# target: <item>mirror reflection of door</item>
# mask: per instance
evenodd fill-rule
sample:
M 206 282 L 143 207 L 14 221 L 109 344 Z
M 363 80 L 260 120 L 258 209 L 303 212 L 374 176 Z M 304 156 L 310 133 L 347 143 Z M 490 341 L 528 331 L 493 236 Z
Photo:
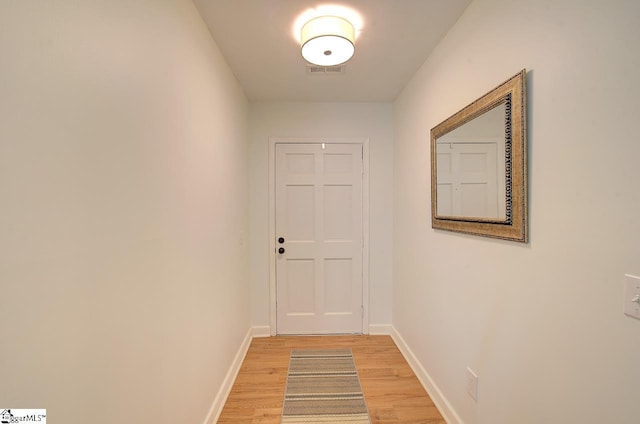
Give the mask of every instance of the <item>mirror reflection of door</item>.
M 439 144 L 437 156 L 438 164 L 438 183 L 437 187 L 438 205 L 438 215 L 445 216 L 457 216 L 505 219 L 505 209 L 504 184 L 498 184 L 497 149 L 497 141 L 491 142 L 463 143 L 453 143 Z
M 506 219 L 505 123 L 505 104 L 501 103 L 492 109 L 437 139 L 437 216 L 468 217 L 502 220 Z

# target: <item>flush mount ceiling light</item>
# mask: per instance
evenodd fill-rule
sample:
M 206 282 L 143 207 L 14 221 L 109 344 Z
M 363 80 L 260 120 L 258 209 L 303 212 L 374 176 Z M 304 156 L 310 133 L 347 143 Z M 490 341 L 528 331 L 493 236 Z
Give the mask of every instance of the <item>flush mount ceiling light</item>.
M 335 16 L 321 16 L 310 20 L 303 25 L 301 31 L 302 55 L 304 59 L 313 64 L 323 66 L 335 66 L 346 62 L 353 56 L 355 49 L 355 30 L 353 25 L 347 20 L 343 18 Z

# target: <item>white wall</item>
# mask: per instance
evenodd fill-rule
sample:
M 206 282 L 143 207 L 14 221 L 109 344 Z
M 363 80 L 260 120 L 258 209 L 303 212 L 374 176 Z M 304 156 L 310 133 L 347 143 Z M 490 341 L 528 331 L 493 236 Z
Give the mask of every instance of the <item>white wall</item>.
M 46 408 L 51 421 L 70 423 L 109 423 L 122 419 L 143 423 L 202 423 L 250 326 L 248 291 L 248 216 L 248 103 L 191 2 L 166 0 L 52 1 L 3 0 L 0 4 L 0 284 L 1 305 L 0 400 L 4 408 Z
M 387 103 L 310 103 L 258 102 L 251 105 L 250 134 L 251 181 L 250 186 L 251 280 L 252 322 L 255 327 L 269 326 L 269 284 L 268 161 L 269 137 L 369 137 L 370 162 L 370 325 L 387 325 L 391 324 L 391 282 L 392 206 L 389 200 L 392 196 L 393 126 L 392 105 Z
M 624 273 L 640 274 L 640 166 L 640 145 L 637 128 L 639 88 L 637 83 L 640 3 L 634 1 L 532 0 L 475 0 L 404 90 L 395 105 L 394 176 L 394 293 L 393 323 L 459 417 L 464 423 L 638 423 L 640 367 L 640 321 L 622 315 Z M 429 132 L 432 127 L 523 68 L 528 68 L 530 244 L 521 244 L 439 231 L 430 228 Z M 479 375 L 479 398 L 476 404 L 465 394 L 465 370 L 468 365 Z

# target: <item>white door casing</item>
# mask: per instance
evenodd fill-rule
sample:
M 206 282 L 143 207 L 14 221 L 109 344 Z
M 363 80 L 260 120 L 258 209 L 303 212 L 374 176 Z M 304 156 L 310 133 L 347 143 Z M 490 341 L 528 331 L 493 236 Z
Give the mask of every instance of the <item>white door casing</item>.
M 270 236 L 271 334 L 313 334 L 368 333 L 368 155 L 367 139 L 270 139 Z

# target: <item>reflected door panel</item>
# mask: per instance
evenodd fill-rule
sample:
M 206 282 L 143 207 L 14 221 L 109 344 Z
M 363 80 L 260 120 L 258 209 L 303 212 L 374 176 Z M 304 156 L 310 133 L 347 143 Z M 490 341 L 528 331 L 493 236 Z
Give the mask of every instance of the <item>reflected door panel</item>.
M 437 187 L 438 205 L 438 215 L 447 216 L 459 216 L 485 218 L 504 218 L 504 188 L 500 189 L 500 186 L 504 187 L 504 182 L 499 181 L 497 161 L 497 143 L 483 143 L 447 143 L 439 144 L 437 149 L 438 181 Z

